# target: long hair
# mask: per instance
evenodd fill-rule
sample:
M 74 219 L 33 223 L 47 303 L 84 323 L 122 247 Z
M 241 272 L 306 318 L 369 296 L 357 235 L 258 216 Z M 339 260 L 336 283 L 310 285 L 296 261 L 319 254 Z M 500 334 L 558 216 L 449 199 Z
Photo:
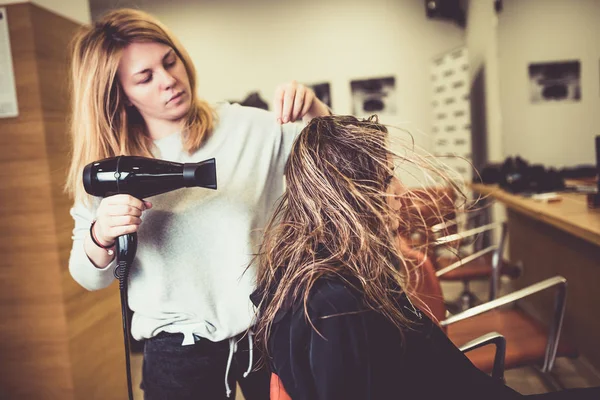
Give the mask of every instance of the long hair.
M 134 9 L 120 9 L 108 13 L 99 21 L 91 26 L 82 27 L 71 42 L 71 91 L 72 113 L 70 124 L 72 147 L 71 162 L 65 190 L 77 200 L 87 200 L 82 183 L 81 173 L 85 165 L 96 160 L 119 155 L 135 155 L 151 157 L 152 143 L 147 133 L 143 118 L 134 107 L 126 107 L 125 101 L 126 97 L 117 77 L 117 70 L 123 49 L 133 42 L 154 42 L 163 44 L 172 48 L 185 66 L 191 88 L 191 105 L 185 120 L 185 140 L 183 144 L 185 150 L 191 153 L 198 149 L 212 131 L 214 122 L 214 112 L 208 104 L 198 98 L 196 92 L 196 72 L 190 57 L 184 48 L 165 26 L 149 14 Z
M 285 169 L 287 187 L 265 231 L 264 240 L 256 260 L 258 264 L 258 293 L 262 295 L 256 329 L 257 340 L 264 351 L 268 351 L 268 339 L 274 317 L 280 309 L 302 300 L 306 312 L 307 301 L 311 288 L 319 278 L 327 276 L 339 278 L 362 293 L 365 306 L 381 314 L 401 330 L 410 324 L 399 308 L 397 300 L 400 292 L 410 293 L 415 282 L 411 275 L 416 266 L 414 258 L 404 259 L 398 248 L 398 239 L 389 222 L 399 214 L 388 205 L 387 186 L 394 171 L 393 155 L 387 147 L 387 129 L 374 117 L 363 120 L 350 116 L 328 116 L 315 118 L 308 124 L 295 141 Z

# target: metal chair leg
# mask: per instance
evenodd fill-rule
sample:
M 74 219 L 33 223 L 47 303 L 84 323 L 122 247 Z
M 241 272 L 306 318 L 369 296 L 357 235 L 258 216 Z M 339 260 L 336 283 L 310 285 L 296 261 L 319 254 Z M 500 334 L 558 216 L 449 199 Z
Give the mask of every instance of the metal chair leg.
M 481 300 L 470 290 L 469 285 L 469 281 L 463 281 L 463 290 L 460 295 L 457 299 L 445 303 L 447 310 L 452 314 L 454 314 L 465 311 L 481 303 Z

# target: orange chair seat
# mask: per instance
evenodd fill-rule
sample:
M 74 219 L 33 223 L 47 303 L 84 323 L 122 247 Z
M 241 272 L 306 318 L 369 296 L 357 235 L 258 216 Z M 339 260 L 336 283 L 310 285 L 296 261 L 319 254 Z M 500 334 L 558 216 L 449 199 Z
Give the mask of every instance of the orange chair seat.
M 451 281 L 458 281 L 482 279 L 489 279 L 492 273 L 492 254 L 486 254 L 486 255 L 479 257 L 474 260 L 439 277 L 440 280 Z M 504 261 L 501 270 L 501 275 L 506 275 L 514 278 L 518 277 L 520 272 L 517 266 L 516 266 Z M 447 267 L 458 260 L 455 256 L 448 257 L 439 257 L 436 261 L 437 268 L 440 269 Z
M 448 335 L 452 342 L 459 347 L 476 338 L 493 331 L 498 332 L 504 336 L 507 344 L 505 362 L 505 368 L 508 369 L 536 363 L 542 363 L 544 358 L 547 339 L 547 330 L 545 326 L 535 320 L 519 309 L 509 309 L 491 311 L 456 323 L 448 326 Z M 494 346 L 486 346 L 466 353 L 469 359 L 480 369 L 488 373 L 492 371 L 495 350 Z M 576 349 L 561 338 L 556 357 L 574 357 L 578 355 Z
M 291 398 L 283 386 L 283 385 L 279 376 L 272 372 L 270 383 L 270 400 L 292 400 Z

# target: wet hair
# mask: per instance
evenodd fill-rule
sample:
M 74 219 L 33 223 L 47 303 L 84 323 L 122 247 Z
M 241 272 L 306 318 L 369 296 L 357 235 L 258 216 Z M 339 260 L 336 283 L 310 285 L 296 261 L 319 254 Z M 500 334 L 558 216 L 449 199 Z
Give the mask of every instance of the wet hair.
M 387 128 L 374 116 L 366 119 L 358 119 L 352 116 L 325 116 L 315 118 L 306 126 L 294 143 L 285 168 L 286 190 L 266 228 L 262 245 L 255 261 L 258 265 L 258 293 L 262 296 L 255 333 L 260 346 L 266 351 L 270 331 L 277 311 L 301 300 L 306 311 L 308 296 L 315 282 L 322 277 L 336 277 L 362 293 L 365 306 L 383 315 L 401 331 L 410 324 L 397 305 L 398 296 L 403 292 L 410 296 L 419 279 L 416 273 L 423 258 L 405 257 L 399 249 L 397 232 L 389 222 L 394 218 L 401 218 L 400 225 L 422 226 L 425 222 L 420 212 L 407 212 L 416 197 L 409 190 L 400 195 L 404 211 L 390 207 L 388 187 L 393 176 L 396 157 L 389 149 Z M 434 206 L 436 200 L 432 198 L 429 205 Z M 418 194 L 421 200 L 425 192 Z

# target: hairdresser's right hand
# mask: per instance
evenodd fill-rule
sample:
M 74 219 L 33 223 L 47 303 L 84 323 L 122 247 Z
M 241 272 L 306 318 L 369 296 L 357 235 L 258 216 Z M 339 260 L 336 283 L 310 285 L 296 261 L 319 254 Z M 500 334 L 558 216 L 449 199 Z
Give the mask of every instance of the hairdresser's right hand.
M 115 242 L 117 237 L 128 233 L 137 232 L 142 221 L 141 216 L 144 211 L 151 208 L 152 204 L 147 201 L 142 201 L 132 196 L 123 194 L 103 198 L 97 210 L 96 217 L 96 222 L 94 226 L 94 233 L 96 237 L 102 244 L 107 246 Z

